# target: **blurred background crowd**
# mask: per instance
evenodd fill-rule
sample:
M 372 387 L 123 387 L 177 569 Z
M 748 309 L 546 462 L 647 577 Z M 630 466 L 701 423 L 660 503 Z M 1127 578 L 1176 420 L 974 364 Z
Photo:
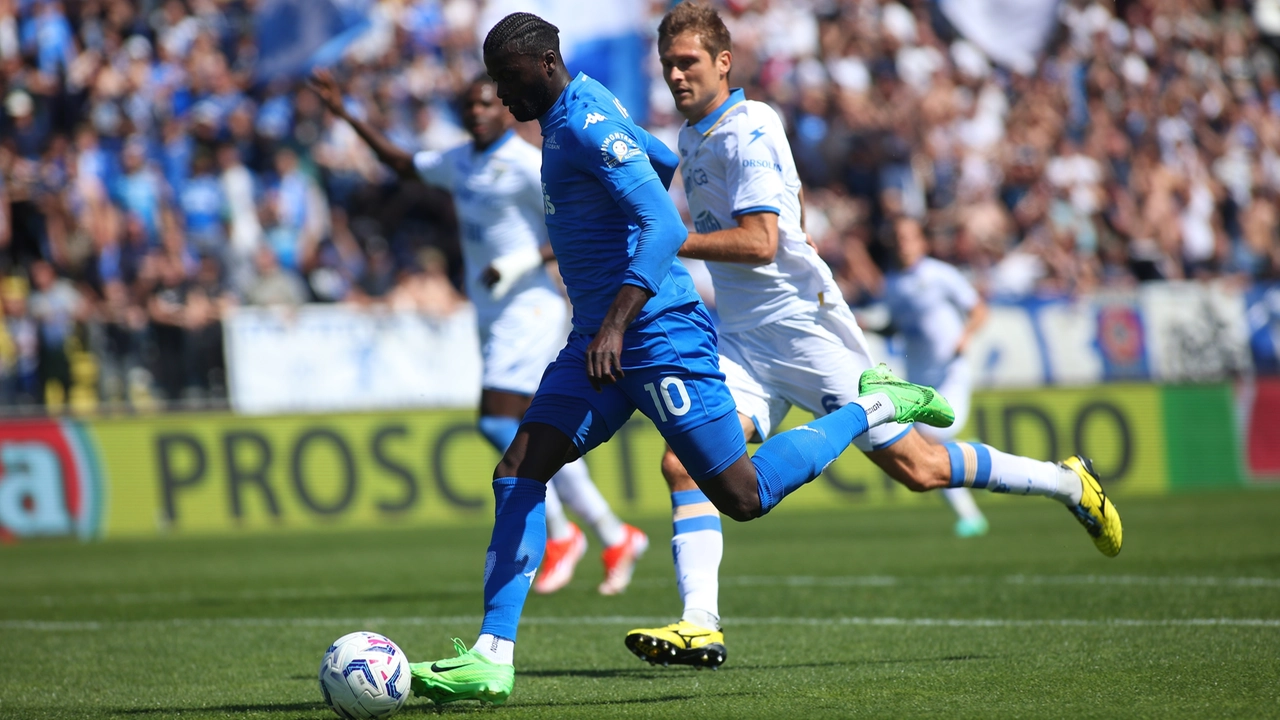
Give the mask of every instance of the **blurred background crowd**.
M 352 303 L 446 316 L 462 305 L 457 229 L 449 195 L 418 183 L 396 183 L 347 125 L 331 117 L 295 74 L 264 77 L 253 0 L 0 0 L 0 383 L 0 407 L 66 403 L 74 391 L 126 405 L 216 401 L 226 395 L 220 320 L 232 306 Z M 853 304 L 874 302 L 892 258 L 891 220 L 903 213 L 924 220 L 935 255 L 960 265 L 989 297 L 1067 295 L 1164 279 L 1270 279 L 1280 274 L 1277 195 L 1280 190 L 1280 3 L 1273 0 L 1062 0 L 1044 49 L 1030 63 L 997 63 L 953 26 L 934 0 L 735 0 L 719 4 L 734 37 L 734 83 L 780 110 L 806 189 L 808 229 Z M 353 110 L 406 149 L 445 149 L 468 139 L 458 125 L 455 96 L 482 68 L 478 47 L 498 7 L 468 0 L 380 0 L 338 67 Z M 647 125 L 673 146 L 678 120 L 650 49 Z M 655 1 L 643 7 L 652 30 L 668 4 Z

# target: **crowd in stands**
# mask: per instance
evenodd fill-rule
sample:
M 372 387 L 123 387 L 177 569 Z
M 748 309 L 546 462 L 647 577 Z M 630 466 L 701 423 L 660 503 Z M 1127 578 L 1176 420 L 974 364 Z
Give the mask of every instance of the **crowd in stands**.
M 225 397 L 220 319 L 233 306 L 340 302 L 445 315 L 459 306 L 460 257 L 450 197 L 418 183 L 396 183 L 346 123 L 336 122 L 300 81 L 258 79 L 252 3 L 245 0 L 0 0 L 0 406 L 91 401 L 128 406 Z M 720 5 L 734 38 L 734 81 L 783 114 L 806 191 L 808 229 L 853 304 L 874 300 L 892 256 L 891 220 L 904 213 L 924 220 L 936 255 L 962 266 L 988 295 L 1070 294 L 1161 279 L 1272 278 L 1280 273 L 1277 194 L 1280 190 L 1280 76 L 1278 3 L 1235 0 L 1063 0 L 1059 28 L 1035 68 L 1019 73 L 992 63 L 977 46 L 959 36 L 932 0 L 731 0 Z M 452 100 L 480 72 L 481 8 L 469 0 L 379 0 L 370 31 L 352 46 L 338 69 L 355 111 L 405 149 L 443 149 L 465 141 Z M 650 129 L 673 145 L 678 122 L 653 55 Z M 653 2 L 653 27 L 668 5 Z

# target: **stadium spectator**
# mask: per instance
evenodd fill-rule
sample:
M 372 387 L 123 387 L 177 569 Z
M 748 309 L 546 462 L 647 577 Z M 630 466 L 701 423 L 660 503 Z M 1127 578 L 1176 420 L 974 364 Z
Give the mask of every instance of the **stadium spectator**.
M 795 150 L 814 238 L 852 304 L 875 300 L 894 219 L 903 214 L 923 221 L 935 254 L 959 266 L 987 295 L 1069 294 L 1154 280 L 1228 278 L 1271 280 L 1280 275 L 1277 197 L 1280 192 L 1280 29 L 1272 3 L 1228 0 L 1060 0 L 1058 31 L 1030 64 L 999 62 L 962 34 L 927 0 L 838 0 L 834 2 L 720 2 L 736 41 L 734 81 L 779 110 Z M 130 312 L 147 314 L 152 282 L 140 268 L 147 253 L 180 245 L 184 275 L 194 277 L 202 257 L 214 257 L 227 289 L 243 301 L 259 285 L 293 288 L 277 296 L 333 302 L 377 301 L 403 277 L 414 277 L 417 252 L 437 248 L 456 287 L 461 264 L 450 201 L 427 190 L 393 186 L 352 134 L 295 81 L 256 78 L 260 50 L 250 3 L 171 0 L 149 3 L 0 0 L 0 274 L 26 278 L 42 259 L 93 307 L 105 302 L 105 286 L 120 281 Z M 423 0 L 376 0 L 371 32 L 352 46 L 337 72 L 350 79 L 348 105 L 405 149 L 442 149 L 462 141 L 455 97 L 480 68 L 481 6 Z M 654 123 L 670 123 L 672 111 L 654 59 L 649 71 Z M 257 259 L 264 244 L 296 278 L 259 283 Z

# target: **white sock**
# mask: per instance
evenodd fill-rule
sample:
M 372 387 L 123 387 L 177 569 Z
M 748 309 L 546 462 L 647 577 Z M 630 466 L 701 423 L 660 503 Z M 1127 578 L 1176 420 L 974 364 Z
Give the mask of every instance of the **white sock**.
M 514 642 L 485 633 L 479 636 L 473 648 L 480 654 L 493 662 L 501 664 L 512 665 L 514 654 Z
M 545 510 L 547 533 L 547 540 L 563 540 L 571 536 L 571 525 L 566 515 L 562 504 L 553 483 L 548 483 L 545 504 Z
M 964 519 L 975 519 L 983 516 L 968 488 L 961 487 L 945 488 L 943 492 L 944 498 L 959 518 Z
M 893 421 L 896 415 L 895 407 L 886 393 L 872 393 L 867 395 L 861 396 L 854 401 L 866 411 L 868 423 L 868 427 L 874 427 L 881 424 Z
M 678 587 L 684 608 L 682 619 L 703 627 L 719 629 L 718 594 L 718 570 L 723 553 L 723 540 L 719 512 L 700 490 L 673 492 L 673 528 L 672 547 Z
M 1058 464 L 1009 454 L 980 443 L 955 442 L 945 444 L 952 466 L 951 487 L 961 486 L 987 489 L 993 492 L 1022 495 L 1039 495 L 1053 498 L 1069 506 L 1079 504 L 1082 493 L 1081 481 L 1073 472 L 1061 468 Z
M 579 459 L 562 467 L 552 479 L 552 483 L 564 504 L 594 530 L 604 546 L 613 546 L 624 541 L 626 537 L 624 523 L 616 516 L 591 479 L 584 460 Z

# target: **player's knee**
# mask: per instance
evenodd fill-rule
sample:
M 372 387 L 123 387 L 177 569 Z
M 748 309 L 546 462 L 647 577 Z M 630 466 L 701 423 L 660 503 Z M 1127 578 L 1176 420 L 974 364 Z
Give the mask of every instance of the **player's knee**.
M 763 509 L 757 492 L 744 492 L 731 493 L 728 498 L 721 499 L 715 503 L 719 511 L 724 515 L 737 522 L 746 522 L 759 517 L 763 514 Z

